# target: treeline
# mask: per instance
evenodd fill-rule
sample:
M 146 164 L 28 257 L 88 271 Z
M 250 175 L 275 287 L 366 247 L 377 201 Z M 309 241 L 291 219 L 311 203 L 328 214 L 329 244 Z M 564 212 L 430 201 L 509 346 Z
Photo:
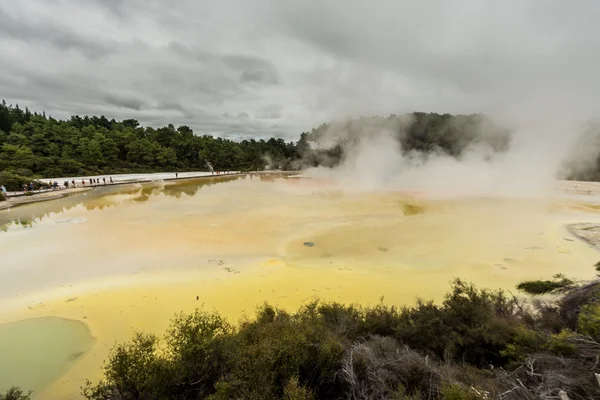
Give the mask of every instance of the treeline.
M 480 290 L 457 279 L 441 304 L 420 301 L 413 307 L 395 308 L 381 304 L 367 308 L 331 303 L 313 302 L 292 313 L 267 305 L 260 307 L 255 318 L 234 326 L 215 313 L 198 312 L 177 315 L 164 337 L 139 333 L 130 342 L 119 344 L 113 349 L 105 366 L 103 380 L 95 383 L 88 382 L 82 393 L 90 400 L 159 399 L 374 399 L 447 400 L 559 398 L 559 392 L 564 391 L 573 399 L 600 399 L 600 386 L 594 374 L 600 372 L 600 281 L 569 286 L 557 302 L 536 301 L 528 305 L 501 291 Z
M 14 187 L 12 175 L 27 177 L 52 177 L 144 172 L 200 170 L 264 170 L 270 163 L 277 163 L 294 157 L 296 152 L 294 143 L 287 143 L 282 139 L 232 141 L 207 135 L 196 136 L 189 127 L 169 125 L 161 128 L 141 127 L 135 119 L 117 121 L 103 117 L 74 116 L 65 121 L 8 105 L 3 101 L 0 107 L 0 182 Z
M 415 153 L 427 154 L 431 153 L 444 154 L 457 158 L 462 156 L 467 147 L 476 145 L 480 146 L 490 154 L 504 152 L 509 149 L 511 141 L 511 132 L 508 128 L 497 125 L 489 118 L 483 114 L 459 115 L 415 112 L 410 114 L 368 117 L 363 117 L 323 124 L 309 132 L 302 133 L 297 145 L 299 153 L 303 155 L 303 166 L 315 166 L 322 165 L 333 166 L 337 164 L 356 147 L 362 146 L 370 139 L 385 135 L 396 140 L 404 155 Z
M 340 163 L 349 152 L 361 139 L 383 131 L 389 132 L 398 139 L 404 152 L 442 152 L 458 158 L 469 144 L 484 144 L 494 152 L 507 150 L 510 144 L 510 131 L 495 125 L 484 115 L 447 115 L 418 113 L 354 119 L 322 125 L 309 132 L 302 133 L 298 141 L 289 143 L 280 138 L 235 141 L 207 135 L 196 135 L 188 126 L 142 127 L 135 118 L 118 121 L 101 116 L 73 116 L 68 120 L 58 120 L 49 116 L 10 105 L 3 100 L 0 106 L 0 182 L 10 190 L 17 190 L 34 178 L 115 174 L 120 173 L 203 170 L 262 170 L 266 168 L 294 170 L 310 166 L 334 166 Z

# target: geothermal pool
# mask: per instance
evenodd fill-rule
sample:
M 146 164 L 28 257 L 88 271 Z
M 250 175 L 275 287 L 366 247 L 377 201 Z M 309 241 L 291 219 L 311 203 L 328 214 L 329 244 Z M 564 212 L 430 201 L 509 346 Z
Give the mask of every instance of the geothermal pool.
M 552 198 L 469 198 L 439 199 L 401 191 L 357 192 L 342 190 L 319 180 L 258 175 L 243 177 L 210 178 L 97 189 L 54 201 L 27 205 L 0 213 L 0 342 L 5 353 L 0 358 L 0 391 L 15 383 L 45 399 L 76 398 L 85 379 L 98 379 L 101 365 L 115 342 L 128 339 L 135 330 L 163 332 L 174 313 L 202 308 L 217 311 L 234 320 L 252 312 L 264 300 L 291 310 L 315 298 L 374 305 L 382 299 L 389 304 L 410 304 L 417 298 L 441 300 L 453 278 L 459 277 L 483 287 L 512 289 L 520 280 L 547 278 L 559 272 L 581 280 L 593 277 L 598 251 L 567 233 L 565 224 L 600 221 L 599 207 L 585 206 L 596 197 L 558 194 Z M 29 373 L 39 360 L 51 360 L 52 367 Z M 38 346 L 40 332 L 56 344 L 47 349 Z M 20 366 L 10 374 L 3 374 L 11 364 Z M 32 349 L 27 353 L 5 349 Z

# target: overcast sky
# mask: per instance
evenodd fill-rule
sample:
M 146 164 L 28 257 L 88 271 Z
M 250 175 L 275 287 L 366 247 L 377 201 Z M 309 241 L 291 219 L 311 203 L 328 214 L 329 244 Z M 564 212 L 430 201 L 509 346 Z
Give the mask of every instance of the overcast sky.
M 596 0 L 507 0 L 497 1 L 475 0 L 404 1 L 398 0 L 297 0 L 0 0 L 0 98 L 63 118 L 75 114 L 104 115 L 110 118 L 136 118 L 146 125 L 187 124 L 198 133 L 211 133 L 224 136 L 280 136 L 292 138 L 332 118 L 417 111 L 510 113 L 525 112 L 554 113 L 558 111 L 600 116 L 600 2 Z

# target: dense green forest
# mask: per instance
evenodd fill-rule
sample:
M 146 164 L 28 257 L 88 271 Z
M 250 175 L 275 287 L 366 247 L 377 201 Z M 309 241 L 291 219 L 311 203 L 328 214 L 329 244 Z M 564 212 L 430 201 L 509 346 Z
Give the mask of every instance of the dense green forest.
M 311 302 L 292 314 L 267 304 L 258 309 L 256 317 L 233 326 L 217 314 L 200 311 L 176 316 L 164 337 L 140 333 L 126 343 L 118 344 L 111 352 L 104 369 L 104 377 L 100 382 L 88 383 L 83 390 L 85 397 L 92 400 L 159 399 L 276 399 L 297 400 L 320 399 L 400 399 L 409 400 L 542 399 L 559 398 L 559 391 L 565 391 L 571 400 L 600 398 L 600 386 L 595 374 L 600 372 L 600 280 L 577 284 L 561 276 L 556 276 L 553 287 L 540 290 L 547 282 L 530 282 L 525 286 L 534 287 L 533 293 L 554 293 L 560 297 L 551 301 L 536 300 L 528 303 L 504 292 L 478 289 L 457 279 L 441 304 L 422 301 L 411 307 L 395 308 L 381 304 L 367 308 L 333 303 Z
M 143 127 L 134 119 L 118 121 L 101 116 L 73 116 L 68 120 L 58 120 L 49 116 L 10 105 L 3 100 L 0 106 L 0 182 L 10 190 L 20 189 L 23 184 L 35 178 L 145 172 L 209 170 L 209 164 L 216 170 L 233 170 L 248 171 L 268 168 L 294 170 L 309 166 L 335 166 L 340 162 L 351 147 L 373 132 L 385 130 L 397 136 L 405 152 L 415 151 L 422 152 L 440 151 L 458 157 L 468 145 L 475 142 L 487 143 L 495 151 L 505 151 L 510 143 L 510 131 L 495 125 L 484 115 L 448 115 L 417 113 L 396 116 L 362 118 L 324 124 L 309 132 L 302 133 L 297 142 L 287 142 L 280 138 L 234 141 L 208 135 L 196 135 L 188 126 Z
M 7 106 L 4 101 L 0 107 L 0 182 L 14 188 L 14 175 L 25 177 L 45 177 L 76 176 L 115 173 L 199 170 L 209 170 L 209 162 L 215 170 L 262 170 L 267 166 L 269 159 L 280 160 L 291 158 L 295 155 L 295 145 L 281 139 L 232 141 L 206 135 L 197 137 L 188 126 L 181 126 L 176 128 L 172 125 L 156 129 L 140 127 L 138 121 L 131 119 L 117 122 L 103 117 L 74 116 L 67 121 L 57 120 L 44 114 L 31 113 L 28 109 L 22 110 L 17 106 Z

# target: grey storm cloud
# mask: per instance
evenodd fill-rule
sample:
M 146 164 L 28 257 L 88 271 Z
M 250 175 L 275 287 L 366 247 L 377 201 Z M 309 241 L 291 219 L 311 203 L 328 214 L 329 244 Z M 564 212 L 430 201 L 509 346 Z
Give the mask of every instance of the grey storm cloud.
M 465 113 L 476 112 L 553 115 L 559 112 L 585 117 L 600 115 L 600 105 L 596 100 L 600 82 L 596 77 L 600 64 L 600 2 L 577 2 L 576 6 L 557 0 L 506 0 L 498 3 L 475 0 L 419 1 L 377 0 L 372 2 L 324 1 L 221 0 L 215 1 L 176 0 L 169 2 L 154 0 L 29 0 L 0 3 L 0 95 L 10 102 L 65 118 L 73 114 L 103 114 L 110 118 L 135 118 L 148 125 L 187 124 L 197 132 L 232 137 L 263 137 L 274 135 L 289 138 L 331 119 L 353 116 L 421 111 Z
M 62 25 L 40 18 L 32 18 L 25 12 L 17 13 L 13 15 L 6 12 L 1 3 L 0 6 L 0 35 L 18 41 L 31 44 L 37 43 L 56 48 L 58 51 L 63 50 L 74 50 L 92 59 L 96 59 L 105 56 L 111 52 L 111 48 L 109 43 L 104 43 L 95 38 L 82 35 L 66 26 Z
M 139 111 L 147 104 L 141 99 L 135 97 L 135 96 L 115 94 L 108 94 L 104 96 L 104 100 L 108 103 L 115 106 L 120 107 L 126 108 Z

